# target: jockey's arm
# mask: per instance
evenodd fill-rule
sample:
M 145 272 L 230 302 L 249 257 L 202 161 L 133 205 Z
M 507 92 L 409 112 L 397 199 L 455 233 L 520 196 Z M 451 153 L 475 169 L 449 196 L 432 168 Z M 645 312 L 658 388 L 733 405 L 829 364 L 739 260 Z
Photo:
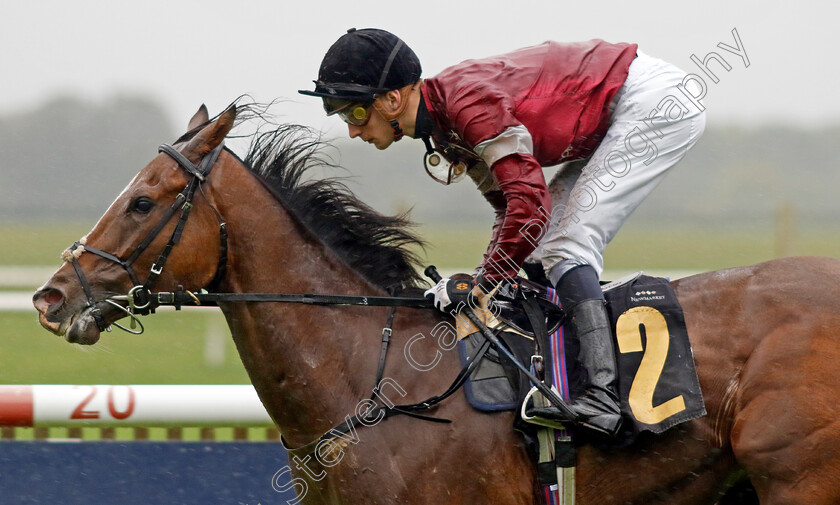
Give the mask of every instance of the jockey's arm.
M 483 268 L 489 258 L 493 245 L 497 242 L 505 220 L 507 203 L 503 192 L 499 189 L 494 189 L 482 194 L 494 209 L 494 222 L 492 226 L 491 238 L 488 247 L 483 256 L 479 269 Z
M 551 212 L 551 202 L 541 167 L 532 154 L 525 153 L 513 153 L 496 161 L 491 169 L 501 189 L 502 197 L 485 195 L 497 211 L 493 235 L 481 266 L 479 281 L 485 284 L 494 284 L 505 279 L 513 279 L 529 254 L 536 248 L 534 241 L 523 234 L 523 230 L 526 226 L 537 225 L 543 230 L 547 229 L 547 222 Z

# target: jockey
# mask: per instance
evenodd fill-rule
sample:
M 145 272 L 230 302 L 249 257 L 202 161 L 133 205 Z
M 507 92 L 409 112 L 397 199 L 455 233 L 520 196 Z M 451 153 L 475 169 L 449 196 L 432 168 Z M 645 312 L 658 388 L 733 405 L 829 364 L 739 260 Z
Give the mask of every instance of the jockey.
M 635 44 L 595 41 L 568 43 L 547 42 L 499 56 L 462 62 L 430 78 L 421 79 L 421 65 L 415 53 L 397 36 L 381 29 L 351 29 L 330 47 L 321 64 L 314 90 L 301 93 L 322 98 L 327 115 L 337 115 L 348 124 L 349 136 L 369 142 L 382 151 L 404 136 L 424 140 L 427 151 L 424 163 L 430 176 L 446 185 L 469 176 L 496 211 L 491 240 L 477 271 L 476 282 L 487 293 L 500 282 L 514 279 L 523 267 L 530 278 L 540 278 L 554 286 L 563 307 L 570 315 L 580 346 L 579 360 L 585 372 L 586 392 L 570 404 L 577 422 L 601 434 L 615 435 L 621 424 L 617 387 L 615 352 L 604 298 L 599 284 L 604 249 L 628 216 L 695 143 L 704 130 L 705 114 L 679 91 L 686 74 L 670 64 L 641 53 Z M 427 292 L 442 311 L 453 307 L 454 282 L 446 278 Z M 555 408 L 529 408 L 525 414 L 550 421 L 565 419 Z M 545 183 L 542 167 L 562 165 L 549 186 Z M 449 166 L 439 166 L 441 154 Z

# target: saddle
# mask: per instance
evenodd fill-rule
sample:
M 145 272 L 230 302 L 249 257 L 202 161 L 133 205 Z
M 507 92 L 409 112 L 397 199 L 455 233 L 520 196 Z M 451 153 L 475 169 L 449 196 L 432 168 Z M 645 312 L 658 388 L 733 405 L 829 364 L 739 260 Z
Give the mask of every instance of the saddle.
M 548 336 L 560 330 L 565 321 L 565 314 L 557 304 L 551 301 L 546 286 L 518 277 L 515 282 L 501 285 L 487 296 L 479 295 L 477 306 L 474 311 L 484 325 L 496 333 L 505 346 L 515 355 L 520 363 L 532 365 L 539 377 L 543 374 L 542 362 L 550 359 Z M 465 392 L 471 404 L 479 410 L 486 411 L 515 410 L 530 388 L 529 380 L 509 361 L 499 356 L 498 352 L 491 348 L 483 355 L 483 359 L 465 385 Z M 484 339 L 477 328 L 466 318 L 458 317 L 456 321 L 460 343 L 459 351 L 463 365 L 473 358 L 481 347 Z
M 515 284 L 503 284 L 492 296 L 492 303 L 498 310 L 498 317 L 508 329 L 528 337 L 534 338 L 536 334 L 553 333 L 564 323 L 565 314 L 559 306 L 548 300 L 546 287 L 540 284 L 520 277 Z

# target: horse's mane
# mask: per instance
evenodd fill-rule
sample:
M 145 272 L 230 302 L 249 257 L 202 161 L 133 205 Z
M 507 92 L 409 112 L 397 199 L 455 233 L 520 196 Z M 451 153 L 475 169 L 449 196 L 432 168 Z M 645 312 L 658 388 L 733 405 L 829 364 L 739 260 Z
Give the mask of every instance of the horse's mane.
M 418 272 L 420 260 L 412 248 L 424 246 L 421 239 L 409 229 L 413 224 L 405 214 L 393 216 L 382 215 L 357 198 L 339 178 L 304 178 L 308 170 L 319 167 L 336 167 L 324 154 L 324 148 L 328 146 L 313 129 L 293 124 L 280 124 L 269 131 L 260 131 L 252 135 L 249 149 L 242 163 L 253 173 L 262 180 L 267 188 L 294 218 L 340 257 L 345 263 L 371 283 L 393 293 L 420 286 L 423 281 Z M 238 112 L 250 112 L 248 118 L 261 115 L 253 112 L 254 106 L 241 106 L 237 106 L 238 118 L 245 115 Z M 181 137 L 178 142 L 187 140 L 198 131 L 199 127 Z

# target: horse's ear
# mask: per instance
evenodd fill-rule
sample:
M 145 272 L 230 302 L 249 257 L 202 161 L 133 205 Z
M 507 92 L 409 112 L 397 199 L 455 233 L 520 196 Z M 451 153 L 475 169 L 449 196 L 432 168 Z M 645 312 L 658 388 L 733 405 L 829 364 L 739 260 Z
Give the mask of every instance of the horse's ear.
M 188 124 L 187 131 L 190 131 L 199 126 L 208 122 L 209 120 L 209 116 L 208 111 L 205 105 L 203 103 L 195 114 L 190 120 Z
M 224 112 L 213 122 L 205 127 L 191 140 L 183 151 L 186 156 L 195 162 L 209 152 L 218 146 L 224 139 L 233 127 L 236 116 L 236 107 L 232 106 Z

